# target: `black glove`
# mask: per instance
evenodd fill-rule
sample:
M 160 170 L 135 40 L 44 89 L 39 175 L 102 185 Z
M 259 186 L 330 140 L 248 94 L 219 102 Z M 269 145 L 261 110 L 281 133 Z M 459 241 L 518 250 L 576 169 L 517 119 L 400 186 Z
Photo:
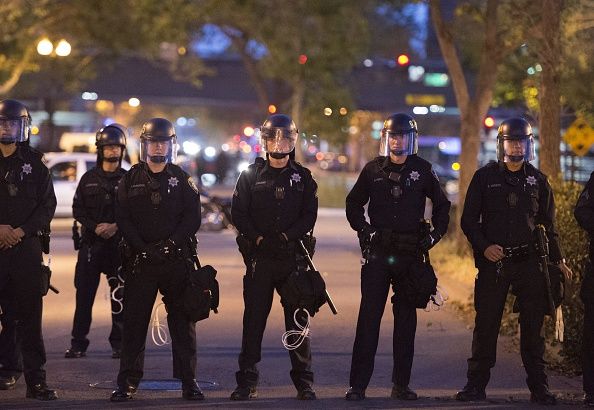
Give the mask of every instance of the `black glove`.
M 441 234 L 440 236 L 439 233 L 434 230 L 421 239 L 419 243 L 419 246 L 422 251 L 425 252 L 429 251 L 433 246 L 438 243 L 441 238 Z
M 372 237 L 376 234 L 376 231 L 371 225 L 367 224 L 362 228 L 358 232 L 359 243 L 362 251 L 363 251 L 368 247 L 370 246 Z

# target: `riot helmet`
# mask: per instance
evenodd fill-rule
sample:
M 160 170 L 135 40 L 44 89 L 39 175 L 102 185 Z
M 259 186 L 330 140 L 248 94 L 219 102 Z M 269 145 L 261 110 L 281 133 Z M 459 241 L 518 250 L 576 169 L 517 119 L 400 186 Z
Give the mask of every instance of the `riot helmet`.
M 519 117 L 515 117 L 504 120 L 500 125 L 498 129 L 497 142 L 497 160 L 505 162 L 512 162 L 531 161 L 535 159 L 535 146 L 531 124 L 526 119 Z
M 95 144 L 97 148 L 97 160 L 98 166 L 102 161 L 113 162 L 117 162 L 121 163 L 126 146 L 127 138 L 127 130 L 122 124 L 112 123 L 100 129 L 96 134 L 96 140 Z M 105 156 L 104 150 L 106 146 L 120 146 L 121 149 L 119 157 Z
M 175 163 L 177 152 L 177 139 L 175 129 L 172 123 L 166 119 L 162 118 L 152 118 L 143 124 L 140 139 L 140 161 L 158 163 Z
M 8 145 L 8 144 L 19 143 L 27 141 L 30 135 L 31 117 L 26 106 L 18 101 L 9 99 L 0 101 L 0 143 Z
M 418 151 L 418 131 L 417 124 L 414 118 L 404 113 L 395 113 L 385 120 L 381 132 L 379 156 L 387 156 L 391 153 L 398 156 L 416 154 Z
M 275 114 L 268 117 L 260 128 L 260 144 L 262 148 L 266 153 L 274 158 L 280 159 L 288 155 L 294 151 L 298 135 L 298 130 L 295 124 L 288 115 L 281 114 Z

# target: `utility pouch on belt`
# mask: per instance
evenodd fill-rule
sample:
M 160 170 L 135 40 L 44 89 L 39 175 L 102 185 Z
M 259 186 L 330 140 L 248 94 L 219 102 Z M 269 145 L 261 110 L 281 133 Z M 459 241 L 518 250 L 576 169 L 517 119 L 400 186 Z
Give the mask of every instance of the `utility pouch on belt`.
M 195 238 L 190 249 L 192 254 L 190 259 L 191 263 L 187 278 L 187 282 L 183 292 L 181 301 L 182 309 L 192 321 L 196 322 L 208 318 L 211 310 L 218 314 L 219 296 L 219 285 L 216 276 L 217 271 L 210 265 L 201 266 L 195 251 L 196 247 Z
M 279 290 L 281 298 L 281 304 L 288 309 L 306 309 L 312 317 L 319 311 L 320 307 L 326 303 L 325 290 L 326 290 L 325 283 L 319 271 L 309 270 L 297 270 L 290 274 L 286 281 Z
M 391 300 L 394 304 L 399 297 L 418 308 L 426 308 L 432 296 L 437 294 L 437 278 L 427 255 L 426 254 L 424 259 L 417 259 L 411 264 L 407 273 L 399 278 L 396 282 L 393 281 L 395 288 L 395 293 Z

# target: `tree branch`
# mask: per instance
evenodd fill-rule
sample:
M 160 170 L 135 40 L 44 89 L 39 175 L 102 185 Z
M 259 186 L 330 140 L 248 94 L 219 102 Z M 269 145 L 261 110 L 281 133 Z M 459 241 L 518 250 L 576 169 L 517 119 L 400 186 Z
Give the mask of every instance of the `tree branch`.
M 468 106 L 470 99 L 466 80 L 453 40 L 452 35 L 443 19 L 439 0 L 430 0 L 430 9 L 433 23 L 443 57 L 449 70 L 452 80 L 452 84 L 459 108 L 463 110 Z

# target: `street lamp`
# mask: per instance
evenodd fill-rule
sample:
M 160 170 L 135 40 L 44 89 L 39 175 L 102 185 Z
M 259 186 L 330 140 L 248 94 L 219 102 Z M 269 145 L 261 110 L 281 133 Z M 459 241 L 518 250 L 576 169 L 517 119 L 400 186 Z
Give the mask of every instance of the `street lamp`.
M 54 77 L 56 77 L 55 58 L 68 56 L 71 54 L 72 48 L 69 42 L 64 39 L 60 39 L 55 46 L 48 38 L 42 38 L 37 45 L 37 51 L 39 55 L 51 57 L 49 68 L 49 82 L 44 99 L 44 109 L 48 115 L 48 122 L 47 122 L 49 138 L 49 148 L 53 149 L 57 147 L 57 143 L 54 141 L 55 135 L 55 125 L 53 120 L 53 116 L 55 111 L 53 101 L 57 92 L 59 79 Z

